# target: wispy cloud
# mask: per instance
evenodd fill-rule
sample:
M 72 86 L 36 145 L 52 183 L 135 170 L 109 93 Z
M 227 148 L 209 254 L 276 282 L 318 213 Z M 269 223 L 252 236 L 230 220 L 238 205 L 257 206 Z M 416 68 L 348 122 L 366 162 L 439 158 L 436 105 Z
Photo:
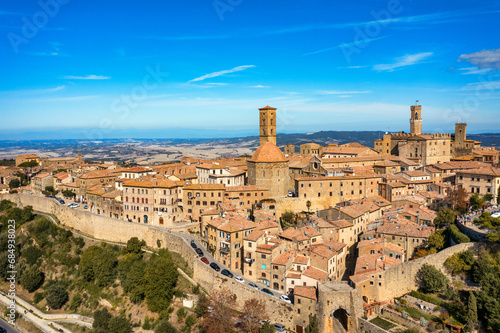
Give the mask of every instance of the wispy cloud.
M 491 69 L 500 70 L 500 47 L 499 49 L 483 50 L 473 53 L 460 55 L 458 61 L 466 61 L 480 68 L 486 68 Z
M 40 99 L 37 101 L 44 102 L 50 102 L 69 101 L 77 101 L 93 99 L 99 96 L 97 95 L 85 95 L 81 96 L 70 96 L 66 97 L 52 98 Z
M 358 65 L 360 66 L 351 66 L 341 67 L 337 67 L 337 69 L 356 69 L 365 68 L 369 66 L 366 66 L 362 65 L 364 66 Z
M 479 82 L 471 83 L 467 84 L 462 90 L 469 91 L 474 90 L 472 91 L 487 90 L 491 91 L 500 89 L 500 81 L 482 81 L 484 82 Z
M 214 82 L 210 83 L 206 83 L 207 85 L 218 86 L 226 86 L 229 84 L 227 83 L 217 83 Z
M 459 68 L 460 71 L 465 71 L 460 74 L 463 75 L 471 75 L 473 74 L 478 75 L 485 74 L 491 71 L 491 68 L 484 68 L 472 67 L 469 67 L 465 68 Z
M 247 69 L 257 67 L 253 65 L 244 65 L 242 66 L 235 67 L 233 68 L 228 70 L 224 70 L 207 74 L 197 78 L 188 81 L 187 83 L 202 81 L 211 78 L 217 77 L 236 72 L 242 71 Z
M 256 85 L 252 86 L 248 86 L 251 88 L 270 88 L 270 86 L 260 85 Z
M 207 35 L 205 36 L 149 36 L 145 38 L 150 39 L 157 40 L 178 41 L 182 41 L 201 40 L 208 40 L 225 39 L 234 37 L 236 36 L 226 35 Z
M 321 90 L 317 92 L 318 94 L 327 95 L 342 95 L 361 94 L 372 93 L 372 91 L 347 91 L 329 90 Z
M 371 42 L 385 38 L 389 36 L 379 36 L 381 37 L 371 38 L 367 38 L 360 41 L 356 41 L 349 43 L 344 43 L 331 47 L 307 53 L 302 55 L 302 56 L 306 56 L 325 52 L 333 50 L 340 48 L 344 48 L 363 45 Z
M 112 77 L 100 75 L 94 75 L 78 76 L 74 76 L 68 75 L 70 76 L 65 76 L 61 77 L 64 79 L 81 80 L 106 80 L 111 78 Z
M 415 54 L 407 55 L 400 57 L 396 58 L 394 63 L 388 64 L 379 64 L 374 66 L 373 69 L 377 71 L 388 71 L 390 72 L 401 68 L 419 63 L 433 55 L 433 52 L 423 52 Z

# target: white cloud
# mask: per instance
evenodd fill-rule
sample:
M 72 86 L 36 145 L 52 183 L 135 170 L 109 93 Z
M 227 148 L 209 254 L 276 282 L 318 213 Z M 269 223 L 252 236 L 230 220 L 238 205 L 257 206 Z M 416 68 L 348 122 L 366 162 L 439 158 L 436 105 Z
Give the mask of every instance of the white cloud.
M 473 53 L 460 55 L 458 62 L 463 60 L 468 62 L 480 68 L 491 68 L 496 70 L 500 70 L 500 47 L 499 49 L 483 50 Z
M 465 68 L 461 68 L 458 70 L 463 71 L 465 72 L 461 73 L 463 75 L 468 75 L 475 74 L 479 75 L 487 73 L 491 71 L 491 68 L 484 68 L 472 67 L 469 67 Z
M 389 64 L 379 64 L 374 66 L 373 69 L 379 71 L 388 71 L 390 72 L 400 68 L 416 64 L 433 55 L 433 52 L 423 52 L 415 54 L 407 55 L 401 57 L 395 58 L 396 62 Z
M 365 68 L 368 66 L 348 66 L 344 67 L 337 67 L 337 69 L 356 69 Z
M 251 88 L 270 88 L 270 86 L 260 85 L 257 85 L 253 86 L 248 86 Z
M 370 42 L 386 38 L 387 36 L 379 36 L 381 37 L 371 38 L 367 38 L 359 41 L 355 41 L 348 43 L 344 43 L 331 47 L 307 53 L 302 55 L 302 56 L 306 56 L 325 52 L 333 50 L 339 48 L 345 48 L 354 47 L 366 44 L 369 44 Z M 365 47 L 367 46 L 362 46 Z
M 471 83 L 467 84 L 462 90 L 470 91 L 472 90 L 476 91 L 485 90 L 490 90 L 488 91 L 496 90 L 500 89 L 500 81 L 488 81 L 486 80 L 482 82 Z
M 370 91 L 339 91 L 335 90 L 331 91 L 327 90 L 322 90 L 317 92 L 319 93 L 317 94 L 332 95 L 347 95 L 356 94 L 360 94 L 373 93 Z
M 112 78 L 108 76 L 98 75 L 87 75 L 85 76 L 66 76 L 62 77 L 63 79 L 82 80 L 106 80 Z
M 220 86 L 225 86 L 229 84 L 227 83 L 206 83 L 207 85 Z
M 253 65 L 244 65 L 242 66 L 235 67 L 233 68 L 228 70 L 224 70 L 207 74 L 197 78 L 188 81 L 187 83 L 202 81 L 211 78 L 217 77 L 236 72 L 242 71 L 247 69 L 257 67 Z

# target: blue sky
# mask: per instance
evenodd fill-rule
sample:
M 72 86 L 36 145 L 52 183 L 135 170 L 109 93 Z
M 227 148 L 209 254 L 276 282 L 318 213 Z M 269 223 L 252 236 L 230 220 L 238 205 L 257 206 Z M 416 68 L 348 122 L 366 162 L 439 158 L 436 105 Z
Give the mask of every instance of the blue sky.
M 422 105 L 425 132 L 452 132 L 456 121 L 467 121 L 470 133 L 498 131 L 500 91 L 500 4 L 490 1 L 324 1 L 195 0 L 191 1 L 117 1 L 93 2 L 78 0 L 55 0 L 2 2 L 0 9 L 0 116 L 0 139 L 74 138 L 107 138 L 132 136 L 136 133 L 165 133 L 164 138 L 196 135 L 196 129 L 203 129 L 199 136 L 228 136 L 257 134 L 258 108 L 268 105 L 278 108 L 278 132 L 286 133 L 328 130 L 409 130 L 409 106 L 419 100 Z

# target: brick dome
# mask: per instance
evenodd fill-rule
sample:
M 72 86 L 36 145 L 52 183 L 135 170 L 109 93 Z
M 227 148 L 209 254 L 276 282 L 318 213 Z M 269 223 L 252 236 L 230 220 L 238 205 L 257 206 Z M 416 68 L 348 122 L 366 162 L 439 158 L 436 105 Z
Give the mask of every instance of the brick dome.
M 288 161 L 284 155 L 278 147 L 274 144 L 270 142 L 267 142 L 261 145 L 254 153 L 251 159 L 247 160 L 253 162 L 284 162 Z

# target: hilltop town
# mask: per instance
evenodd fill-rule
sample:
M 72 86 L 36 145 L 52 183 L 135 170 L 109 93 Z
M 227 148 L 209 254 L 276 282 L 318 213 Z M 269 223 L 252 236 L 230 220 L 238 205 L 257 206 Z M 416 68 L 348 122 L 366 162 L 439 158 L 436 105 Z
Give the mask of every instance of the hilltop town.
M 410 130 L 384 134 L 370 146 L 354 142 L 339 144 L 304 143 L 299 146 L 277 142 L 276 126 L 280 111 L 270 105 L 258 109 L 259 135 L 258 148 L 240 150 L 234 142 L 230 148 L 240 153 L 241 157 L 194 158 L 180 150 L 174 157 L 180 161 L 162 164 L 146 162 L 130 167 L 112 160 L 92 160 L 96 156 L 79 153 L 68 157 L 41 157 L 36 154 L 20 154 L 0 167 L 0 200 L 10 200 L 21 207 L 32 206 L 35 211 L 55 215 L 64 226 L 99 239 L 124 243 L 133 233 L 149 247 L 164 248 L 180 253 L 194 271 L 193 280 L 204 288 L 208 296 L 218 290 L 228 290 L 236 295 L 237 304 L 256 296 L 268 306 L 269 318 L 277 330 L 301 333 L 315 324 L 321 332 L 391 332 L 408 330 L 446 332 L 471 332 L 479 327 L 477 313 L 474 321 L 459 311 L 458 300 L 467 311 L 468 292 L 478 298 L 486 284 L 480 277 L 471 278 L 471 268 L 479 260 L 478 253 L 499 242 L 500 226 L 495 206 L 500 200 L 500 152 L 467 137 L 467 123 L 457 123 L 453 133 L 425 133 L 425 108 L 414 104 L 408 109 Z M 424 271 L 433 269 L 440 273 L 439 279 L 449 281 L 440 290 L 425 289 Z M 483 328 L 493 333 L 500 323 L 485 310 L 481 322 Z M 467 268 L 456 268 L 449 258 L 461 259 L 464 253 L 473 253 Z M 437 296 L 424 295 L 448 291 L 456 296 L 443 301 Z M 157 233 L 166 233 L 166 241 L 161 241 Z

